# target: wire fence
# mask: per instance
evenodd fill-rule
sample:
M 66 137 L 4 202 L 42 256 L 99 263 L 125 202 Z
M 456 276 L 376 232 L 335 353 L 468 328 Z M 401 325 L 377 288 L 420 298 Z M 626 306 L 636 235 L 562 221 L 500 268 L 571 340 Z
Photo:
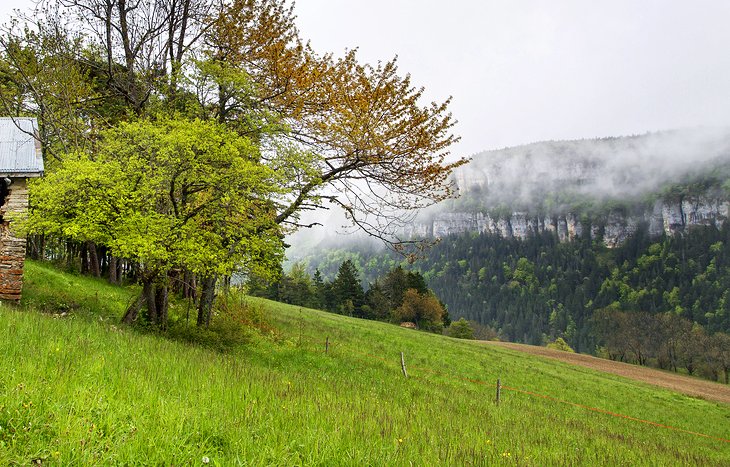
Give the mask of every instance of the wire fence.
M 405 377 L 409 377 L 405 369 L 436 375 L 448 380 L 465 382 L 494 388 L 498 403 L 500 389 L 519 393 L 533 397 L 583 409 L 592 412 L 660 428 L 692 435 L 730 444 L 730 439 L 713 436 L 702 433 L 631 416 L 567 400 L 525 389 L 504 385 L 499 379 L 494 383 L 486 381 L 447 373 L 429 368 L 410 365 L 407 366 L 402 352 L 399 360 L 391 359 L 345 346 L 340 343 L 335 344 L 327 336 L 325 347 L 325 353 L 334 347 L 342 348 L 369 360 L 377 360 L 394 369 L 400 368 Z M 314 342 L 309 342 L 314 345 L 319 345 Z

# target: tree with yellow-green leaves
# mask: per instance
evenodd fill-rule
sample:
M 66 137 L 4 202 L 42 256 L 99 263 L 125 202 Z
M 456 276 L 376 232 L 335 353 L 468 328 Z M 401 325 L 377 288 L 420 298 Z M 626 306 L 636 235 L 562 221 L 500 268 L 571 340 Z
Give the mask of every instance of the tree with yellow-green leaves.
M 165 119 L 124 123 L 103 133 L 96 152 L 69 154 L 63 164 L 47 176 L 33 183 L 30 231 L 43 232 L 74 240 L 89 241 L 104 245 L 116 256 L 136 259 L 139 265 L 143 294 L 127 311 L 123 321 L 133 322 L 142 309 L 148 322 L 162 327 L 166 325 L 169 272 L 175 268 L 185 268 L 206 281 L 242 270 L 266 277 L 276 270 L 283 255 L 283 244 L 271 197 L 281 192 L 277 173 L 259 162 L 259 149 L 251 141 L 212 121 Z M 210 320 L 210 297 L 200 297 L 198 324 L 208 324 Z

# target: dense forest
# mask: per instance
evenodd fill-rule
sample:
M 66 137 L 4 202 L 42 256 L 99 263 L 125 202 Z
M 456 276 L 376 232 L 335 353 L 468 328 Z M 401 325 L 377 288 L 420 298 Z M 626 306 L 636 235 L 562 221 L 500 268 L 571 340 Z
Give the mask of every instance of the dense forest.
M 447 306 L 452 318 L 465 318 L 496 329 L 504 340 L 541 345 L 560 337 L 579 352 L 598 354 L 615 359 L 676 369 L 679 349 L 667 349 L 667 341 L 687 342 L 681 366 L 691 374 L 701 365 L 705 375 L 717 380 L 727 366 L 728 343 L 723 338 L 730 330 L 730 224 L 719 228 L 698 226 L 681 235 L 651 239 L 644 227 L 618 248 L 610 249 L 586 235 L 572 242 L 559 242 L 554 233 L 531 236 L 527 240 L 507 239 L 498 236 L 470 233 L 445 237 L 410 267 L 422 274 L 428 284 Z M 321 261 L 310 261 L 309 267 L 329 274 L 333 265 L 343 258 L 356 262 L 366 274 L 366 281 L 392 267 L 399 259 L 386 253 L 341 251 L 318 256 Z M 630 336 L 627 331 L 637 329 L 644 333 Z M 709 352 L 718 357 L 708 364 Z M 688 351 L 699 349 L 699 356 Z
M 406 270 L 398 266 L 368 285 L 367 290 L 362 286 L 359 272 L 352 260 L 346 260 L 339 266 L 336 276 L 330 281 L 325 281 L 318 270 L 310 277 L 301 264 L 295 265 L 289 273 L 284 273 L 276 280 L 266 280 L 253 275 L 248 282 L 248 294 L 295 305 L 321 309 L 340 314 L 361 318 L 396 323 L 409 323 L 419 329 L 439 333 L 450 326 L 451 321 L 445 306 L 427 286 L 424 277 L 418 272 Z

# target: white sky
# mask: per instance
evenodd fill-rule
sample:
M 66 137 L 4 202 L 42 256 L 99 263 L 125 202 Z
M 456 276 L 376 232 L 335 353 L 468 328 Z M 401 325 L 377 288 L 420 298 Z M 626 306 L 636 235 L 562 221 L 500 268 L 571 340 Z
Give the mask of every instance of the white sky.
M 398 54 L 401 73 L 410 72 L 416 85 L 426 87 L 428 99 L 441 100 L 453 95 L 452 112 L 459 122 L 456 131 L 463 139 L 453 152 L 467 156 L 482 150 L 549 139 L 568 139 L 631 134 L 689 126 L 730 126 L 730 26 L 730 1 L 722 0 L 378 0 L 298 0 L 296 7 L 302 37 L 310 39 L 316 51 L 340 54 L 347 48 L 359 48 L 362 61 L 387 60 Z M 33 0 L 0 0 L 0 22 L 5 22 L 12 7 L 29 8 Z

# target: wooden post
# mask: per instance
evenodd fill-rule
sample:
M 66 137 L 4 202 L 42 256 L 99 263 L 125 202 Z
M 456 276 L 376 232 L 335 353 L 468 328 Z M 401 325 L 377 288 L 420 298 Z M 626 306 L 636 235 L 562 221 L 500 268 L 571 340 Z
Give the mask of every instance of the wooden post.
M 498 377 L 497 381 L 496 390 L 496 404 L 498 405 L 500 403 L 501 383 L 500 379 Z
M 327 335 L 326 339 L 325 348 L 325 352 L 327 355 L 329 348 L 329 338 Z
M 404 354 L 402 351 L 400 354 L 401 358 L 401 362 L 402 370 L 403 373 L 406 378 L 408 377 L 405 362 L 404 358 Z

